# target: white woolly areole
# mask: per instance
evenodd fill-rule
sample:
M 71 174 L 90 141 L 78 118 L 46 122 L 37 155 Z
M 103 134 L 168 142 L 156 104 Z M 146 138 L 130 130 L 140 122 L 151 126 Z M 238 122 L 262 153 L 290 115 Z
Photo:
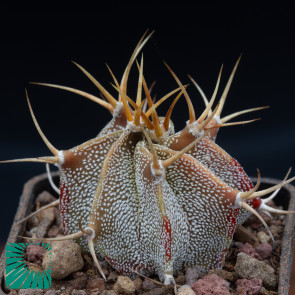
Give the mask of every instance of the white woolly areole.
M 169 128 L 168 131 L 163 131 L 163 134 L 161 138 L 160 139 L 162 140 L 167 138 L 168 136 L 169 138 Z
M 186 123 L 186 124 L 189 130 L 189 134 L 190 132 L 193 136 L 197 137 L 198 136 L 202 136 L 204 134 L 204 130 L 202 130 L 200 131 L 198 127 L 199 125 L 200 124 L 196 121 L 195 121 L 192 123 L 191 124 L 188 120 Z
M 160 160 L 158 160 L 159 164 L 160 167 L 156 170 L 160 170 L 162 174 L 160 175 L 156 174 L 156 172 L 153 166 L 153 161 L 151 164 L 151 170 L 153 177 L 158 178 L 164 178 L 166 173 L 165 174 L 165 169 L 163 165 L 162 166 L 162 161 Z
M 123 103 L 121 102 L 117 102 L 117 104 L 113 112 L 113 116 L 114 118 L 118 116 L 119 115 L 121 110 L 123 107 Z
M 91 235 L 89 235 L 93 240 L 95 237 L 95 233 L 94 229 L 93 229 L 90 227 L 87 227 L 83 230 L 86 231 L 86 230 L 91 232 Z
M 58 154 L 57 154 L 59 158 L 60 162 L 56 164 L 55 165 L 59 167 L 61 167 L 61 165 L 63 165 L 65 161 L 64 154 L 62 150 L 58 151 Z
M 132 131 L 133 132 L 140 132 L 141 130 L 140 126 L 135 125 L 133 120 L 132 122 L 128 121 L 127 123 L 126 129 L 128 129 Z
M 215 116 L 214 114 L 213 119 L 215 119 L 215 120 L 219 126 L 220 123 L 221 125 L 222 123 L 220 116 L 216 115 Z
M 241 203 L 242 205 L 241 193 L 239 192 L 236 197 L 235 203 L 235 207 L 240 208 L 242 207 Z

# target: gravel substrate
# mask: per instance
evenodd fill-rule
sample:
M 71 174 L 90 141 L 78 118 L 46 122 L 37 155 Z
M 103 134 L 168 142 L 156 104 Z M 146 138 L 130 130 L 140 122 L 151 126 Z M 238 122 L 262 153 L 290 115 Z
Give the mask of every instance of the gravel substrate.
M 280 260 L 281 243 L 285 218 L 284 216 L 274 215 L 272 219 L 268 216 L 261 214 L 267 223 L 274 238 L 273 242 L 268 232 L 255 216 L 251 216 L 236 232 L 222 269 L 212 270 L 207 274 L 202 273 L 195 269 L 189 269 L 176 273 L 175 278 L 179 295 L 195 294 L 199 295 L 216 294 L 221 295 L 232 294 L 236 295 L 277 294 L 277 289 Z M 155 275 L 151 277 L 157 283 L 142 277 L 131 278 L 121 275 L 103 260 L 99 261 L 106 277 L 106 282 L 99 274 L 90 255 L 82 252 L 80 246 L 72 241 L 52 242 L 51 258 L 40 246 L 31 245 L 27 249 L 25 259 L 29 265 L 40 269 L 48 267 L 48 262 L 52 262 L 52 287 L 47 290 L 34 290 L 28 289 L 8 291 L 8 294 L 33 295 L 99 295 L 136 294 L 155 295 L 174 294 L 174 286 L 163 286 Z M 55 237 L 63 233 L 58 207 L 47 209 L 28 220 L 25 236 L 30 237 Z M 56 198 L 47 192 L 43 192 L 36 198 L 36 209 L 56 200 Z

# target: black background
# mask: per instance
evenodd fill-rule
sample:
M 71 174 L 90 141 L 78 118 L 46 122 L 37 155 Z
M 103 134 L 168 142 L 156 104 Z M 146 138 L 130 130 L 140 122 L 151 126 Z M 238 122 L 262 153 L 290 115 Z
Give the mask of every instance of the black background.
M 223 116 L 246 108 L 269 105 L 270 109 L 245 115 L 239 119 L 263 118 L 249 125 L 223 128 L 219 133 L 217 143 L 241 163 L 249 175 L 255 175 L 257 166 L 265 177 L 282 178 L 289 167 L 295 164 L 294 157 L 295 146 L 294 89 L 295 74 L 294 8 L 291 4 L 277 5 L 252 5 L 245 2 L 235 6 L 227 6 L 208 1 L 208 5 L 180 3 L 176 6 L 144 4 L 94 8 L 84 12 L 80 9 L 73 11 L 2 11 L 0 21 L 0 160 L 28 157 L 51 155 L 35 129 L 26 104 L 24 88 L 27 88 L 35 114 L 45 134 L 57 149 L 67 149 L 94 137 L 111 116 L 101 107 L 77 95 L 54 89 L 30 85 L 29 81 L 49 82 L 73 87 L 98 95 L 98 90 L 70 61 L 77 61 L 98 79 L 112 94 L 117 95 L 110 85 L 111 78 L 105 66 L 106 61 L 119 80 L 132 52 L 143 33 L 147 28 L 157 31 L 144 48 L 144 72 L 147 82 L 157 81 L 154 93 L 159 97 L 178 86 L 163 64 L 163 59 L 171 66 L 184 83 L 188 83 L 187 72 L 197 80 L 209 98 L 214 88 L 220 66 L 224 62 L 224 68 L 221 86 L 222 90 L 236 61 L 241 52 L 243 56 L 224 108 Z M 44 165 L 36 163 L 21 163 L 17 164 L 0 164 L 1 201 L 0 208 L 0 240 L 4 241 L 10 229 L 24 182 L 33 176 L 45 171 Z M 178 130 L 183 127 L 188 117 L 187 107 L 182 98 L 172 116 Z M 204 107 L 201 97 L 192 85 L 188 89 L 198 116 Z M 137 83 L 137 69 L 133 67 L 127 94 L 134 97 Z M 162 109 L 163 115 L 170 103 L 166 103 Z

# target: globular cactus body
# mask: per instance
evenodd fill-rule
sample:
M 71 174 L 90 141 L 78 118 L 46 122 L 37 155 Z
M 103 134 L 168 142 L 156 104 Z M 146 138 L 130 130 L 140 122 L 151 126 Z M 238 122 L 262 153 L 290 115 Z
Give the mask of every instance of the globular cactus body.
M 97 255 L 104 257 L 113 267 L 125 274 L 148 274 L 156 271 L 161 281 L 167 284 L 174 282 L 173 274 L 184 267 L 197 267 L 206 271 L 219 267 L 229 247 L 236 229 L 252 213 L 258 215 L 256 210 L 271 211 L 266 204 L 273 196 L 264 202 L 260 197 L 279 188 L 295 178 L 267 190 L 256 192 L 260 182 L 254 187 L 240 164 L 215 143 L 218 127 L 239 123 L 225 123 L 230 119 L 244 113 L 263 108 L 250 109 L 220 119 L 220 115 L 238 63 L 237 63 L 218 104 L 215 110 L 211 110 L 217 91 L 220 79 L 220 74 L 212 98 L 209 103 L 197 84 L 193 82 L 201 92 L 207 106 L 200 118 L 196 120 L 192 104 L 186 90 L 171 69 L 167 66 L 178 84 L 179 88 L 164 97 L 160 103 L 176 92 L 179 92 L 164 118 L 158 117 L 156 109 L 159 104 L 152 101 L 143 73 L 143 58 L 139 67 L 138 90 L 136 100 L 132 101 L 127 95 L 127 82 L 131 65 L 148 38 L 142 37 L 134 52 L 126 69 L 120 86 L 112 73 L 116 89 L 119 93 L 119 101 L 111 95 L 85 70 L 77 65 L 98 87 L 107 101 L 95 97 L 87 93 L 72 88 L 48 84 L 42 84 L 74 92 L 97 102 L 112 112 L 113 118 L 96 137 L 78 146 L 66 151 L 59 151 L 52 146 L 42 132 L 35 118 L 28 99 L 29 106 L 37 129 L 54 156 L 29 159 L 23 160 L 49 163 L 57 165 L 60 170 L 60 209 L 64 230 L 67 236 L 56 240 L 75 238 L 85 251 L 89 251 L 100 271 Z M 189 120 L 182 131 L 175 133 L 170 117 L 173 107 L 183 93 L 189 108 Z M 146 101 L 142 99 L 142 90 L 144 90 Z M 276 213 L 288 213 L 280 210 Z

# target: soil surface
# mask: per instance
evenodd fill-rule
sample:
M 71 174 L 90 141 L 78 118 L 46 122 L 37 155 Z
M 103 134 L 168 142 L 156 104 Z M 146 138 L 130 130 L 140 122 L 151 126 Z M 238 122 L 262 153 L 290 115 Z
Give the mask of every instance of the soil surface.
M 212 270 L 207 274 L 202 273 L 195 269 L 190 269 L 179 272 L 174 276 L 179 294 L 263 294 L 277 294 L 277 286 L 280 263 L 281 244 L 285 217 L 273 214 L 273 218 L 261 213 L 273 236 L 273 242 L 268 231 L 256 217 L 252 216 L 237 230 L 225 259 L 223 268 L 218 270 Z M 95 295 L 102 294 L 106 295 L 127 294 L 174 294 L 174 286 L 163 286 L 155 275 L 149 278 L 141 277 L 128 278 L 115 271 L 105 260 L 99 260 L 107 281 L 102 279 L 89 253 L 81 253 L 82 263 L 79 270 L 65 269 L 71 273 L 61 280 L 53 279 L 49 290 L 6 290 L 7 294 L 34 295 L 44 294 L 49 295 Z M 25 237 L 55 237 L 63 234 L 63 230 L 58 207 L 53 207 L 35 215 L 26 222 L 26 228 Z M 30 266 L 41 269 L 45 253 L 43 247 L 29 246 L 25 255 L 25 259 Z M 37 198 L 35 204 L 37 209 L 58 199 L 47 192 L 43 192 Z M 258 271 L 258 277 L 254 278 L 251 273 L 254 269 Z M 216 291 L 220 286 L 225 291 Z M 254 263 L 247 269 L 249 262 Z M 216 275 L 220 278 L 220 283 L 216 279 Z M 187 287 L 180 288 L 183 284 Z M 268 205 L 274 206 L 274 202 Z M 266 274 L 266 278 L 260 276 Z M 216 289 L 210 292 L 210 288 Z M 260 274 L 259 268 L 263 269 Z

